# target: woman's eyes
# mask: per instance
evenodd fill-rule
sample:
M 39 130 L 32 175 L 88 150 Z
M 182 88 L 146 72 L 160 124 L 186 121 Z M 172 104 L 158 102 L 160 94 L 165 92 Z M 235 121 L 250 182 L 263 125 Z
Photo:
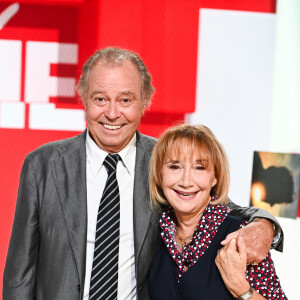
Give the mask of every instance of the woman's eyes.
M 177 165 L 170 165 L 169 168 L 175 170 L 179 169 L 179 166 Z
M 200 171 L 205 170 L 205 167 L 202 165 L 198 165 L 192 168 L 195 168 L 193 169 Z M 169 167 L 170 169 L 175 170 L 181 169 L 181 166 L 177 165 L 170 165 Z
M 200 170 L 204 170 L 206 168 L 204 166 L 200 165 L 195 167 L 197 168 L 195 169 Z

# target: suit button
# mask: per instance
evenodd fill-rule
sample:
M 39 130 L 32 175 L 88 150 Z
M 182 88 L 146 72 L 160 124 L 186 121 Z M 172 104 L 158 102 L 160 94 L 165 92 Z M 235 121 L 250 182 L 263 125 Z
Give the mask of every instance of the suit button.
M 80 291 L 80 285 L 78 283 L 77 287 L 79 293 Z

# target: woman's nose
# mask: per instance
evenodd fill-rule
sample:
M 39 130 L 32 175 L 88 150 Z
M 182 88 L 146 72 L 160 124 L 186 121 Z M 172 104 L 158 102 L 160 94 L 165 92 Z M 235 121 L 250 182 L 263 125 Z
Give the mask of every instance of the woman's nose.
M 185 170 L 184 170 L 181 177 L 180 184 L 185 187 L 188 187 L 192 185 L 192 177 L 191 170 L 187 169 Z

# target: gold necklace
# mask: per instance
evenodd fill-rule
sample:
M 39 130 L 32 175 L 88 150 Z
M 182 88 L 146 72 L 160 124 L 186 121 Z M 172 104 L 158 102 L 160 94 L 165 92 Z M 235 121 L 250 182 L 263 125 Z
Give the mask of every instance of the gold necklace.
M 182 249 L 188 244 L 189 244 L 193 235 L 193 233 L 191 236 L 185 237 L 181 237 L 178 231 L 178 229 L 176 226 L 176 233 L 181 243 Z

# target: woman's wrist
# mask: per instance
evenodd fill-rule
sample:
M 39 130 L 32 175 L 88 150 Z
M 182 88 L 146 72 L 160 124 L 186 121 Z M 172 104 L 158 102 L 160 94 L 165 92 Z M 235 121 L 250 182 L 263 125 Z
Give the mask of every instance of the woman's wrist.
M 242 295 L 248 291 L 249 291 L 250 287 L 250 286 L 249 282 L 245 279 L 246 280 L 242 282 L 237 284 L 237 283 L 232 286 L 228 286 L 228 288 L 230 292 L 233 296 L 233 297 L 237 298 L 241 295 Z

